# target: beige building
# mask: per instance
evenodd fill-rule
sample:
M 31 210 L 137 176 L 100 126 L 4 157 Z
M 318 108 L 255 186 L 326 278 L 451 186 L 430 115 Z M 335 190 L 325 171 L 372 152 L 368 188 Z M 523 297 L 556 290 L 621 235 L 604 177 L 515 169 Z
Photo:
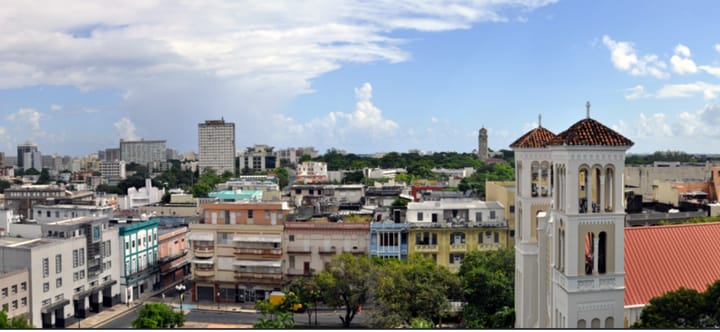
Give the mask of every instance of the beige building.
M 505 207 L 505 215 L 508 222 L 508 248 L 513 248 L 515 244 L 515 188 L 515 181 L 486 181 L 486 201 L 497 201 Z
M 627 166 L 625 169 L 624 180 L 625 186 L 632 188 L 636 194 L 641 194 L 643 197 L 643 202 L 652 202 L 654 197 L 654 185 L 658 182 L 676 182 L 683 181 L 706 182 L 711 181 L 711 175 L 712 167 L 708 165 L 706 166 L 674 166 L 666 167 L 644 166 Z
M 191 292 L 193 301 L 206 301 L 236 303 L 249 302 L 267 298 L 271 291 L 280 289 L 283 284 L 283 225 L 290 210 L 285 202 L 265 203 L 213 203 L 201 205 L 203 218 L 199 224 L 190 224 L 190 243 L 192 282 Z
M 3 310 L 7 313 L 7 317 L 11 318 L 19 316 L 23 316 L 29 319 L 30 311 L 29 270 L 26 268 L 16 270 L 0 274 L 0 304 Z
M 368 255 L 369 233 L 370 227 L 369 222 L 344 222 L 340 223 L 323 220 L 300 222 L 285 222 L 284 242 L 287 264 L 284 269 L 284 274 L 289 277 L 302 276 L 308 276 L 321 272 L 334 257 L 343 253 L 362 255 Z
M 198 161 L 198 165 L 201 173 L 208 169 L 213 169 L 219 176 L 227 171 L 235 174 L 235 154 L 236 150 L 235 143 L 235 124 L 231 122 L 226 122 L 222 119 L 220 120 L 207 120 L 203 123 L 198 124 L 198 144 L 199 148 Z

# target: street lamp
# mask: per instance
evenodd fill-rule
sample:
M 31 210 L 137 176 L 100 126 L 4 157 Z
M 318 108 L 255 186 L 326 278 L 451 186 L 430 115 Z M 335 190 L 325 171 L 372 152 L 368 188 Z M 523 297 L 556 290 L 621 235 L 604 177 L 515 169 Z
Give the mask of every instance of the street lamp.
M 217 292 L 217 299 L 218 311 L 220 308 L 220 292 Z
M 180 308 L 181 312 L 183 308 L 183 304 L 182 304 L 184 297 L 184 293 L 186 289 L 185 285 L 183 284 L 179 284 L 175 286 L 175 288 L 179 293 L 180 304 Z

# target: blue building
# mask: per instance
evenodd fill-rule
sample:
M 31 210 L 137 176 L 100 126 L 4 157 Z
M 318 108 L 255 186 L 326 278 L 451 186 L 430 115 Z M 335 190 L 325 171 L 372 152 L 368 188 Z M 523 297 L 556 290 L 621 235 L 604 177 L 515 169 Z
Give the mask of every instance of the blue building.
M 123 265 L 121 269 L 121 287 L 122 299 L 125 303 L 138 299 L 145 293 L 152 290 L 159 282 L 157 271 L 158 251 L 158 221 L 154 219 L 133 221 L 131 220 L 117 222 L 120 251 L 122 255 L 121 261 Z
M 408 223 L 397 223 L 391 220 L 372 222 L 370 225 L 370 240 L 369 253 L 371 257 L 376 256 L 384 258 L 396 258 L 400 260 L 407 260 L 408 252 Z

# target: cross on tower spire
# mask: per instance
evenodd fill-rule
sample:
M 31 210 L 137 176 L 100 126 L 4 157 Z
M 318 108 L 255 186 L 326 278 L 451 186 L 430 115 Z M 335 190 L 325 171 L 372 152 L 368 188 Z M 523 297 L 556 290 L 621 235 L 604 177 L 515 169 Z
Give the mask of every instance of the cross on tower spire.
M 587 101 L 586 104 L 586 118 L 589 119 L 590 117 L 590 107 L 591 105 L 589 101 Z

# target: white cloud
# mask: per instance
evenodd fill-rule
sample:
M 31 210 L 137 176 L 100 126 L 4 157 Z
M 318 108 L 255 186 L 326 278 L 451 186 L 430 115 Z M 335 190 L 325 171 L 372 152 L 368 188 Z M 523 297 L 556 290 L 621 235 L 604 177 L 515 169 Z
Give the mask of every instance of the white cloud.
M 41 130 L 39 121 L 40 123 L 41 114 L 35 110 L 30 108 L 21 108 L 18 112 L 8 115 L 7 118 L 9 121 L 18 122 L 25 122 L 29 124 L 32 130 L 37 131 Z
M 113 124 L 118 134 L 121 139 L 130 140 L 138 140 L 139 138 L 136 133 L 136 128 L 134 123 L 127 117 L 123 117 L 122 119 L 118 121 Z
M 433 116 L 431 118 L 431 123 L 436 124 L 434 123 L 438 123 L 439 119 L 437 117 Z
M 702 66 L 698 66 L 699 69 L 704 71 L 707 72 L 707 73 L 720 78 L 720 67 L 715 67 L 704 65 L 700 65 Z
M 720 44 L 715 44 L 714 47 L 716 51 L 720 53 Z
M 655 113 L 648 116 L 641 112 L 638 119 L 629 123 L 622 121 L 612 127 L 622 134 L 634 139 L 655 140 L 664 138 L 683 137 L 689 137 L 694 139 L 700 141 L 706 138 L 720 138 L 720 133 L 716 129 L 720 124 L 720 105 L 710 104 L 697 111 L 693 112 L 684 111 L 668 117 L 665 113 Z
M 629 100 L 633 100 L 641 98 L 645 98 L 651 96 L 651 94 L 647 93 L 642 85 L 637 85 L 631 88 L 625 89 L 622 91 L 626 91 L 625 96 L 624 94 L 625 99 Z
M 649 75 L 657 78 L 664 79 L 670 76 L 664 69 L 668 66 L 662 61 L 658 60 L 658 56 L 650 53 L 639 58 L 631 42 L 619 41 L 615 41 L 605 34 L 602 41 L 611 52 L 611 60 L 614 66 L 618 69 L 629 72 L 632 76 L 644 76 Z
M 62 105 L 52 104 L 50 107 L 51 110 L 54 111 L 59 111 L 63 109 L 63 106 Z
M 674 50 L 675 54 L 671 58 L 670 60 L 673 70 L 674 71 L 679 74 L 683 74 L 696 73 L 698 69 L 696 65 L 692 59 L 690 59 L 691 53 L 688 47 L 679 43 Z
M 711 84 L 703 82 L 694 82 L 696 83 L 678 84 L 669 84 L 662 87 L 655 95 L 659 98 L 669 98 L 688 97 L 692 97 L 698 94 L 702 94 L 703 98 L 708 99 L 714 99 L 720 91 L 720 85 Z

